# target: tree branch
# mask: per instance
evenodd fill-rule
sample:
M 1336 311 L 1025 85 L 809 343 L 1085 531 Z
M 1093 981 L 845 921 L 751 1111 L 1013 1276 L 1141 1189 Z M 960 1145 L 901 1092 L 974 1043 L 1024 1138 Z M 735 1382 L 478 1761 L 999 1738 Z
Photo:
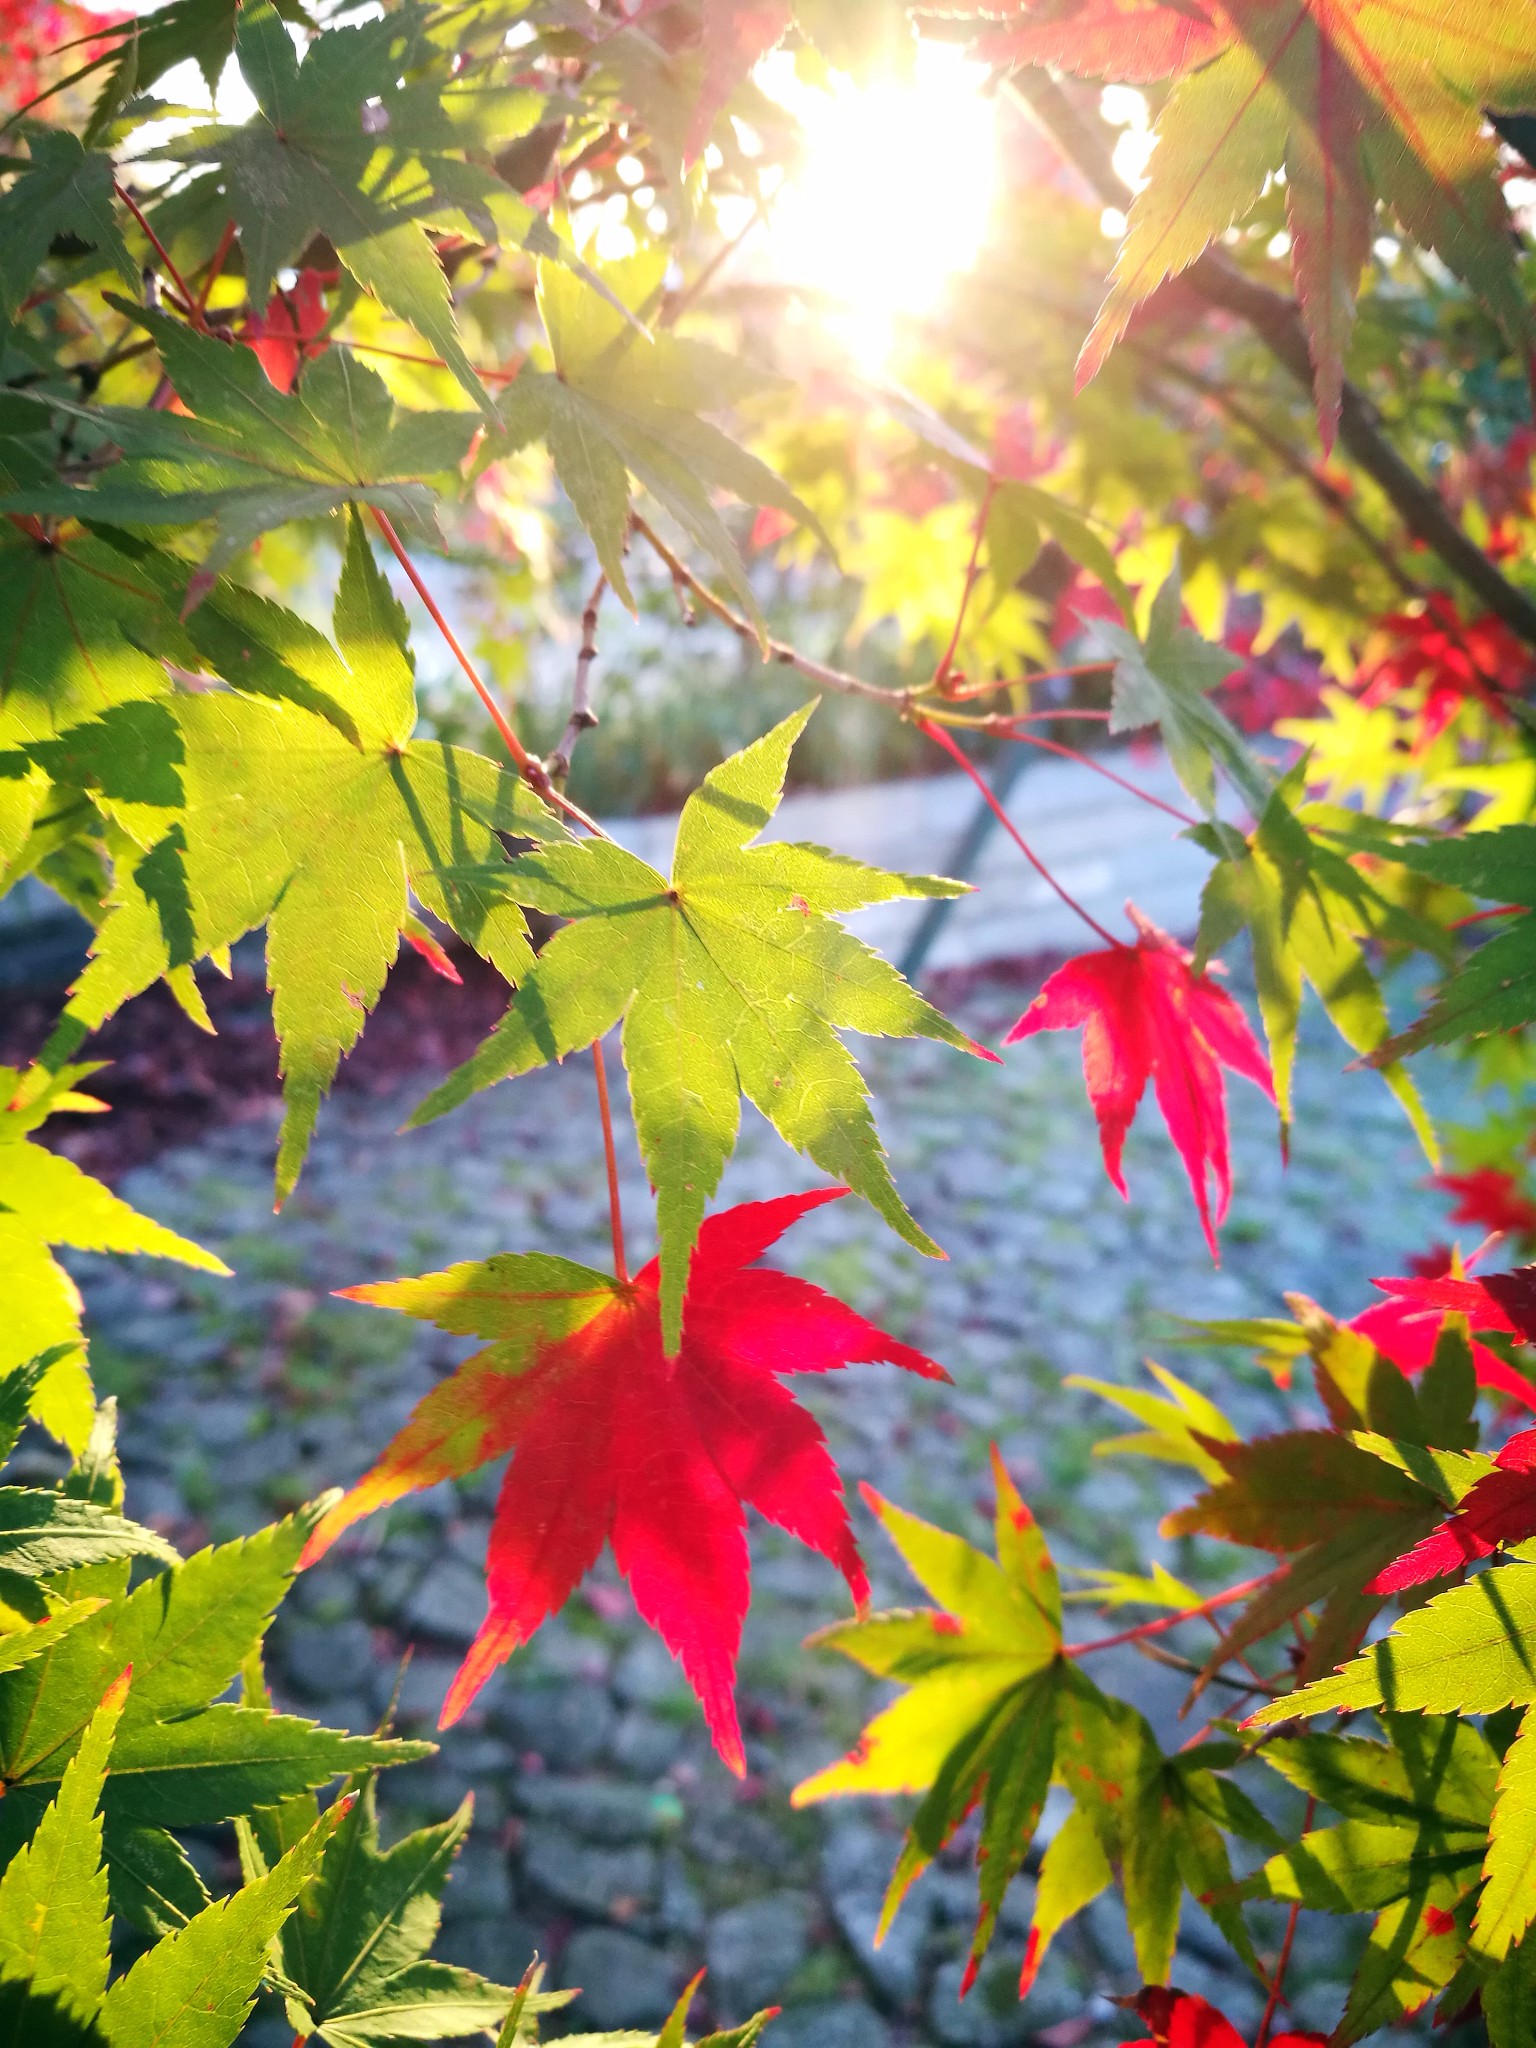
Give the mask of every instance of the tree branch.
M 715 594 L 657 534 L 640 514 L 631 514 L 632 530 L 648 543 L 681 589 L 686 589 L 696 601 L 746 643 L 763 651 L 765 661 L 793 668 L 818 686 L 838 694 L 852 695 L 881 702 L 903 713 L 923 690 L 891 690 L 805 656 L 789 644 L 770 638 L 764 643 L 752 623 Z
M 1357 464 L 1377 483 L 1413 536 L 1431 549 L 1485 606 L 1528 645 L 1536 649 L 1536 607 L 1462 531 L 1435 490 L 1421 479 L 1387 438 L 1378 410 L 1357 385 L 1345 380 L 1338 438 Z M 1291 375 L 1310 392 L 1313 381 L 1309 347 L 1295 300 L 1245 275 L 1220 252 L 1210 248 L 1181 275 L 1210 304 L 1243 320 Z M 1099 133 L 1085 120 L 1059 85 L 1042 70 L 1033 69 L 1010 76 L 1005 85 L 1017 102 L 1044 128 L 1108 206 L 1123 206 L 1127 190 Z
M 596 637 L 601 604 L 607 589 L 607 574 L 599 574 L 582 616 L 582 644 L 578 655 L 569 720 L 559 745 L 546 764 L 552 785 L 563 790 L 569 775 L 575 750 L 583 733 L 596 727 L 600 720 L 591 707 L 591 671 L 599 652 Z

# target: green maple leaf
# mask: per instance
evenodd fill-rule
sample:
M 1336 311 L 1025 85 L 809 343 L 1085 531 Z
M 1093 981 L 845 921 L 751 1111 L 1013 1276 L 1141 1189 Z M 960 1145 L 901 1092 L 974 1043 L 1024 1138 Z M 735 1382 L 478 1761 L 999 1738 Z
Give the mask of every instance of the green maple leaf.
M 121 703 L 164 695 L 170 687 L 162 660 L 195 663 L 195 654 L 176 620 L 176 603 L 187 574 L 185 564 L 122 535 L 69 530 L 49 536 L 0 519 L 0 750 L 50 738 Z
M 88 151 L 67 131 L 36 129 L 30 136 L 30 161 L 0 200 L 0 315 L 12 322 L 30 291 L 37 271 L 57 239 L 95 251 L 103 266 L 111 264 L 133 293 L 139 289 L 139 275 L 122 237 L 115 215 L 113 161 L 103 153 Z
M 1360 941 L 1384 939 L 1443 953 L 1443 935 L 1383 898 L 1343 854 L 1321 841 L 1297 806 L 1306 768 L 1302 763 L 1267 800 L 1254 833 L 1245 841 L 1229 828 L 1208 827 L 1200 841 L 1219 857 L 1202 893 L 1197 959 L 1201 964 L 1245 927 L 1250 933 L 1259 1004 L 1267 1036 L 1283 1133 L 1289 1134 L 1295 1049 L 1304 984 L 1311 984 L 1339 1035 L 1358 1054 L 1370 1056 L 1408 1116 L 1432 1165 L 1439 1165 L 1433 1126 L 1413 1083 L 1398 1061 L 1381 1057 L 1392 1032 L 1385 1002 Z
M 1372 1051 L 1371 1064 L 1383 1064 L 1432 1044 L 1447 1044 L 1516 1030 L 1536 1018 L 1536 916 L 1519 917 L 1481 944 L 1449 975 L 1425 1014 L 1405 1030 Z M 1512 825 L 1426 844 L 1391 842 L 1388 856 L 1412 870 L 1494 902 L 1536 911 L 1536 825 Z
M 866 1487 L 863 1494 L 913 1574 L 939 1604 L 939 1610 L 892 1611 L 824 1629 L 809 1640 L 814 1647 L 837 1650 L 876 1676 L 909 1688 L 868 1726 L 847 1756 L 794 1788 L 794 1806 L 852 1794 L 923 1792 L 885 1898 L 876 1940 L 882 1939 L 907 1891 L 979 1800 L 982 1804 L 980 1911 L 970 1951 L 970 1976 L 989 1947 L 1002 1900 L 1032 1841 L 1056 1765 L 1058 1717 L 1075 1676 L 1061 1657 L 1061 1599 L 1056 1572 L 1043 1538 L 995 1451 L 997 1562 L 952 1535 L 894 1507 Z
M 381 378 L 337 347 L 308 367 L 302 393 L 281 393 L 270 384 L 253 351 L 198 335 L 179 321 L 123 305 L 153 336 L 168 375 L 192 417 L 152 409 L 79 406 L 55 397 L 37 401 L 80 419 L 124 452 L 87 490 L 48 484 L 11 492 L 2 508 L 153 527 L 216 520 L 220 532 L 193 587 L 197 590 L 262 532 L 293 519 L 321 517 L 351 503 L 373 504 L 419 529 L 434 530 L 429 480 L 453 477 L 468 448 L 477 423 L 469 412 L 398 412 Z
M 1434 1713 L 1477 1714 L 1536 1702 L 1536 1682 L 1527 1646 L 1536 1623 L 1536 1570 L 1520 1561 L 1484 1572 L 1403 1617 L 1389 1634 L 1334 1675 L 1317 1680 L 1251 1716 L 1255 1725 L 1332 1709 L 1377 1708 Z
M 552 367 L 526 367 L 499 401 L 505 438 L 488 444 L 484 460 L 540 438 L 547 443 L 559 477 L 616 592 L 634 608 L 624 564 L 629 522 L 631 476 L 664 506 L 684 532 L 716 562 L 750 616 L 760 621 L 757 599 L 730 534 L 711 501 L 711 490 L 726 491 L 744 503 L 773 507 L 814 528 L 816 522 L 799 498 L 763 463 L 698 415 L 759 391 L 770 381 L 715 349 L 662 331 L 647 337 L 609 303 L 548 262 L 540 264 L 538 294 Z M 603 271 L 619 300 L 647 314 L 659 299 L 665 256 L 648 251 Z
M 1413 2013 L 1433 1992 L 1443 1989 L 1468 1959 L 1470 1899 L 1485 1853 L 1496 1792 L 1497 1756 L 1481 1732 L 1460 1719 L 1386 1714 L 1387 1743 L 1314 1735 L 1268 1743 L 1260 1754 L 1282 1776 L 1343 1816 L 1338 1825 L 1310 1830 L 1234 1890 L 1242 1898 L 1267 1897 L 1337 1914 L 1369 1912 L 1376 1916 L 1338 2034 L 1346 2042 Z
M 50 1077 L 0 1068 L 0 1264 L 7 1282 L 6 1315 L 0 1323 L 0 1372 L 26 1363 L 55 1348 L 57 1358 L 31 1394 L 31 1412 L 74 1450 L 82 1448 L 95 1413 L 84 1363 L 81 1299 L 73 1281 L 53 1255 L 53 1247 L 144 1254 L 172 1259 L 205 1271 L 226 1275 L 229 1270 L 216 1256 L 139 1213 L 65 1157 L 34 1143 L 31 1135 L 52 1111 L 97 1103 L 74 1092 L 73 1084 L 94 1068 L 65 1068 Z
M 1288 1561 L 1282 1573 L 1257 1593 L 1228 1626 L 1201 1679 L 1207 1679 L 1227 1660 L 1315 1604 L 1323 1609 L 1305 1648 L 1304 1675 L 1323 1670 L 1353 1649 L 1383 1600 L 1363 1590 L 1382 1568 L 1429 1530 L 1442 1513 L 1437 1494 L 1335 1431 L 1299 1430 L 1261 1438 L 1252 1443 L 1209 1444 L 1226 1477 L 1165 1523 L 1168 1533 L 1212 1535 L 1270 1551 Z M 1384 1375 L 1393 1375 L 1409 1401 L 1414 1393 L 1395 1366 L 1375 1360 Z
M 402 932 L 414 928 L 413 896 L 515 982 L 533 966 L 526 924 L 506 885 L 500 833 L 557 841 L 564 831 L 519 777 L 463 749 L 411 743 L 417 709 L 403 614 L 373 561 L 359 517 L 354 513 L 335 607 L 336 646 L 275 605 L 226 593 L 221 611 L 197 628 L 228 674 L 264 696 L 210 692 L 175 700 L 173 757 L 183 796 L 165 836 L 134 868 L 122 862 L 92 957 L 71 996 L 48 1057 L 64 1056 L 123 1002 L 164 975 L 266 923 L 268 972 L 280 1045 L 286 1112 L 276 1172 L 280 1201 L 295 1185 L 319 1106 L 342 1057 L 355 1045 L 397 954 Z
M 92 2018 L 106 1990 L 109 1966 L 108 1886 L 102 1866 L 102 1826 L 99 1803 L 127 1689 L 127 1672 L 107 1688 L 63 1777 L 57 1794 L 31 1839 L 0 1874 L 0 1978 L 27 1983 L 37 1992 L 54 1997 L 76 2018 Z
M 489 415 L 491 404 L 460 341 L 448 284 L 423 222 L 470 215 L 489 241 L 503 235 L 553 255 L 560 245 L 542 218 L 494 175 L 465 160 L 462 151 L 475 132 L 454 120 L 456 98 L 478 117 L 477 94 L 447 92 L 419 70 L 424 59 L 436 57 L 446 74 L 447 60 L 420 39 L 426 11 L 409 6 L 367 23 L 330 29 L 314 39 L 301 65 L 287 29 L 268 0 L 248 1 L 239 14 L 234 43 L 241 71 L 258 104 L 250 119 L 238 127 L 209 123 L 162 152 L 195 169 L 211 165 L 212 186 L 240 229 L 249 295 L 257 307 L 265 304 L 279 269 L 298 260 L 315 235 L 324 233 L 356 280 L 422 335 Z
M 1183 787 L 1208 813 L 1214 810 L 1216 768 L 1220 768 L 1255 813 L 1263 810 L 1269 794 L 1269 781 L 1238 733 L 1208 696 L 1241 663 L 1181 623 L 1182 584 L 1176 567 L 1153 600 L 1145 640 L 1115 622 L 1095 621 L 1092 637 L 1115 659 L 1109 728 L 1112 735 L 1158 725 L 1172 765 Z
M 513 2004 L 516 1989 L 492 1983 L 469 1970 L 429 1960 L 441 1919 L 441 1892 L 473 1819 L 473 1795 L 444 1823 L 414 1831 L 383 1852 L 379 1845 L 376 1780 L 370 1777 L 338 1831 L 334 1853 L 284 1929 L 280 1951 L 291 2022 L 300 2032 L 338 2048 L 362 2048 L 390 2038 L 447 2039 L 498 2029 Z M 262 1874 L 295 1834 L 313 1824 L 317 1810 L 311 1798 L 264 1810 L 240 1825 L 242 1863 L 248 1875 Z M 565 2006 L 575 1993 L 530 1993 L 524 2008 L 530 2016 Z
M 585 1048 L 624 1020 L 623 1046 L 641 1149 L 657 1195 L 663 1329 L 668 1349 L 676 1348 L 691 1251 L 704 1211 L 734 1147 L 743 1092 L 791 1144 L 864 1197 L 907 1242 L 932 1255 L 938 1249 L 910 1217 L 895 1188 L 875 1132 L 864 1084 L 837 1031 L 932 1038 L 991 1058 L 929 1005 L 890 966 L 834 923 L 834 915 L 877 902 L 963 893 L 961 883 L 878 871 L 804 844 L 749 845 L 778 807 L 791 748 L 815 706 L 808 706 L 710 773 L 682 810 L 670 880 L 611 842 L 573 842 L 518 857 L 505 883 L 518 900 L 572 920 L 545 948 L 492 1037 L 420 1106 L 411 1120 L 416 1125 L 454 1108 L 479 1089 Z

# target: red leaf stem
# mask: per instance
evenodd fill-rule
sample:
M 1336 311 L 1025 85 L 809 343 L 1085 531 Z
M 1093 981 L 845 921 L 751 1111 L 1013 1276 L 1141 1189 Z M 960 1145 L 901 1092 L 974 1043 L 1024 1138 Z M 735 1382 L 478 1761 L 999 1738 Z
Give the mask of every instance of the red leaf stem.
M 1108 946 L 1123 947 L 1124 942 L 1117 939 L 1101 925 L 1071 896 L 1034 852 L 1017 829 L 983 778 L 950 735 L 929 719 L 919 717 L 915 722 L 921 731 L 951 756 L 977 787 L 991 811 L 1035 870 L 1066 906 Z

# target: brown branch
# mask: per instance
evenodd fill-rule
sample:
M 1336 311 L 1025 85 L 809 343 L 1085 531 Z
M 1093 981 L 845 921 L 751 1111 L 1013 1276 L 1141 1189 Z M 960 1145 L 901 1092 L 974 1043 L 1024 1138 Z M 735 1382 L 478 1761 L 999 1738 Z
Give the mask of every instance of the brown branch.
M 632 530 L 649 544 L 680 589 L 686 589 L 698 603 L 745 642 L 761 650 L 765 661 L 793 668 L 821 688 L 837 693 L 862 697 L 884 703 L 904 714 L 921 691 L 888 689 L 810 658 L 783 641 L 761 637 L 752 622 L 721 599 L 657 534 L 640 514 L 631 514 Z
M 1348 453 L 1384 493 L 1411 534 L 1431 550 L 1499 618 L 1528 645 L 1536 649 L 1536 604 L 1517 589 L 1459 527 L 1437 492 L 1420 478 L 1387 438 L 1378 410 L 1357 385 L 1345 380 L 1338 438 Z M 1250 277 L 1219 252 L 1209 248 L 1182 276 L 1207 303 L 1244 321 L 1285 369 L 1310 393 L 1313 383 L 1312 361 L 1298 306 L 1292 298 Z M 1101 134 L 1082 116 L 1062 88 L 1042 70 L 1033 69 L 1013 75 L 1006 83 L 1011 96 L 1044 128 L 1107 206 L 1122 207 L 1128 195 Z
M 569 776 L 575 749 L 583 733 L 597 727 L 599 719 L 591 707 L 591 671 L 599 652 L 596 637 L 601 604 L 607 589 L 607 575 L 600 574 L 589 598 L 582 617 L 582 644 L 578 655 L 569 721 L 558 746 L 546 764 L 551 781 L 557 788 L 563 789 Z

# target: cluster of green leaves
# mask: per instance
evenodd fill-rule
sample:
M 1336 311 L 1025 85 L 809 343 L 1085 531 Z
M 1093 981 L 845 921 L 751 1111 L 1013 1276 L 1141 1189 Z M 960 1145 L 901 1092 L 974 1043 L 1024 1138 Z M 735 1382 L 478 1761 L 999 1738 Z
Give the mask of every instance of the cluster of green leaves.
M 261 1643 L 324 1503 L 250 1537 L 181 1559 L 162 1537 L 125 1517 L 112 1404 L 99 1409 L 80 1455 L 57 1487 L 0 1486 L 0 2024 L 7 2040 L 50 2048 L 97 2041 L 122 2048 L 187 2038 L 218 2048 L 236 2039 L 261 1989 L 288 1999 L 295 2027 L 347 2048 L 392 2038 L 449 2039 L 502 2026 L 515 1992 L 427 1958 L 438 1927 L 438 1895 L 472 1816 L 469 1801 L 451 1821 L 379 1851 L 373 1787 L 376 1773 L 430 1753 L 430 1744 L 350 1735 L 274 1709 L 261 1678 Z M 244 1883 L 214 1900 L 178 1835 L 233 1823 L 240 1837 Z M 38 1388 L 60 1361 L 62 1346 L 0 1377 L 0 1462 L 10 1457 Z M 118 1944 L 142 1952 L 108 1985 L 113 1924 Z M 316 1795 L 341 1778 L 356 1788 L 321 1811 Z M 530 2016 L 560 2001 L 540 1993 L 524 2004 Z

